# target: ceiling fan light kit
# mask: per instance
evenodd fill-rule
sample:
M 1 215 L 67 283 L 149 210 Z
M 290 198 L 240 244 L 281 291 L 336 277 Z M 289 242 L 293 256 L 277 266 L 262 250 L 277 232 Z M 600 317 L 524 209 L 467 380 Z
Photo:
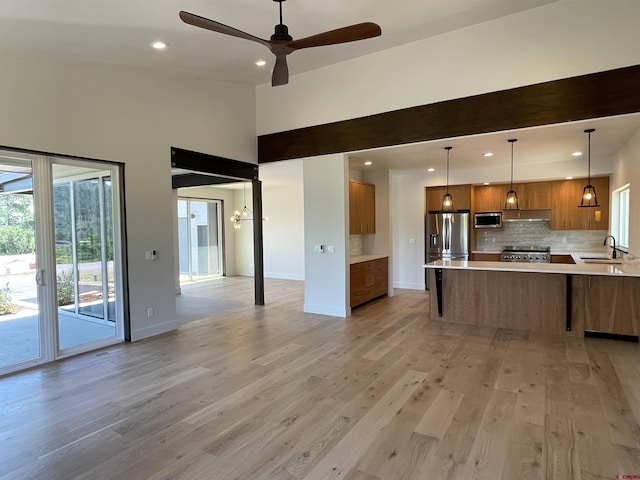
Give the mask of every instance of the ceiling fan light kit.
M 301 39 L 295 40 L 289 35 L 288 26 L 283 23 L 282 14 L 282 3 L 286 0 L 272 0 L 279 3 L 280 23 L 275 26 L 273 35 L 267 40 L 252 35 L 221 23 L 184 11 L 180 11 L 179 15 L 182 21 L 191 25 L 227 35 L 253 41 L 264 45 L 275 55 L 276 59 L 272 74 L 272 86 L 288 84 L 289 75 L 286 57 L 295 50 L 314 47 L 332 45 L 351 42 L 380 36 L 382 32 L 380 26 L 371 22 L 361 23 L 325 32 Z

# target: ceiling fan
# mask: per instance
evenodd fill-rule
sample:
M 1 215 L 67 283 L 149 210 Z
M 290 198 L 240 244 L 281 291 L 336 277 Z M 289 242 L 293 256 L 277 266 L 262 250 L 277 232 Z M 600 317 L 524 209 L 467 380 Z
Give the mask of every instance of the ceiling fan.
M 272 74 L 272 86 L 287 85 L 289 76 L 286 56 L 296 50 L 313 47 L 331 45 L 361 40 L 381 35 L 381 27 L 375 23 L 369 22 L 361 23 L 329 31 L 294 41 L 289 34 L 287 25 L 282 23 L 282 3 L 286 0 L 272 0 L 279 3 L 280 17 L 280 23 L 276 25 L 274 33 L 269 40 L 262 39 L 234 28 L 206 18 L 183 11 L 179 13 L 180 18 L 187 24 L 224 34 L 253 41 L 264 45 L 277 57 Z

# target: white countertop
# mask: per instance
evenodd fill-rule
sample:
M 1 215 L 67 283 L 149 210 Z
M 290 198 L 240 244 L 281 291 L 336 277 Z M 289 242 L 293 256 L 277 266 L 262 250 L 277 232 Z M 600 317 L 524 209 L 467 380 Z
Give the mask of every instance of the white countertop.
M 594 255 L 594 252 L 571 253 L 571 255 L 576 264 L 548 263 L 500 262 L 478 261 L 468 261 L 438 260 L 422 266 L 426 268 L 458 269 L 463 270 L 487 270 L 517 272 L 566 274 L 607 276 L 640 277 L 640 260 L 624 260 L 619 264 L 587 263 L 581 260 L 580 256 Z
M 349 259 L 351 264 L 359 263 L 378 259 L 383 258 L 388 258 L 388 255 L 380 255 L 372 254 L 370 255 L 365 255 L 351 256 Z

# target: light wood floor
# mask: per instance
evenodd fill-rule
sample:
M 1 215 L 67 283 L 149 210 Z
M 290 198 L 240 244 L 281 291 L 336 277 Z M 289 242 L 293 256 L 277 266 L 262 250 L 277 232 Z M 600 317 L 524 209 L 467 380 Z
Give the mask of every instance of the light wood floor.
M 238 309 L 189 320 L 178 331 L 133 344 L 120 345 L 0 379 L 0 479 L 346 479 L 350 480 L 403 479 L 614 479 L 618 475 L 640 475 L 640 351 L 638 345 L 606 340 L 530 335 L 515 331 L 428 322 L 428 292 L 397 290 L 397 296 L 367 304 L 346 319 L 301 313 L 303 285 L 299 282 L 267 281 L 267 307 L 254 307 L 251 279 L 229 279 L 186 288 L 185 295 L 207 292 L 242 304 Z M 223 285 L 233 283 L 234 296 Z

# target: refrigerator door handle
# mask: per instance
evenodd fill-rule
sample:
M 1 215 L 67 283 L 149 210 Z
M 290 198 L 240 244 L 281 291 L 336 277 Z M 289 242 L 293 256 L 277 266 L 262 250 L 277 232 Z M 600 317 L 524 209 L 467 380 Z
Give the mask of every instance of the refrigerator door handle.
M 450 235 L 451 233 L 450 218 L 445 217 L 444 220 L 443 228 L 444 234 L 444 249 L 445 251 L 450 249 Z

